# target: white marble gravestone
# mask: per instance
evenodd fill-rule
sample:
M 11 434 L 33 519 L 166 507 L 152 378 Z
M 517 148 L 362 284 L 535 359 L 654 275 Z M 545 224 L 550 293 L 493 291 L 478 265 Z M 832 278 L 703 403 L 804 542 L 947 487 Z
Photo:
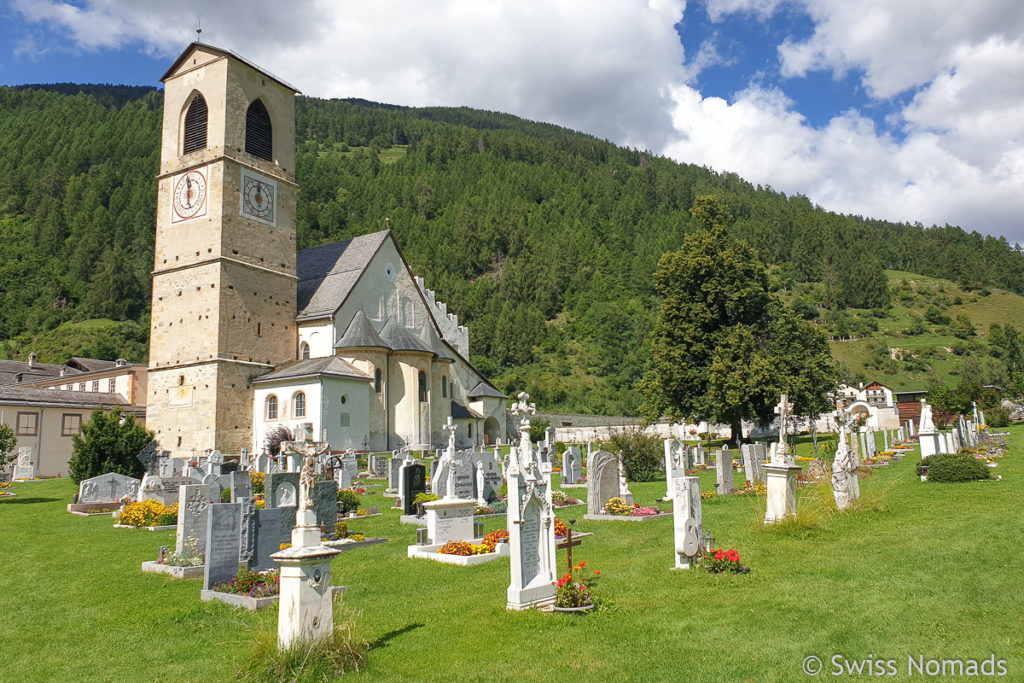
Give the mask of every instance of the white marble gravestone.
M 926 403 L 925 399 L 921 399 L 921 412 L 920 421 L 918 429 L 920 448 L 922 458 L 926 458 L 936 454 L 942 454 L 945 450 L 945 444 L 941 442 L 941 437 L 933 422 L 931 406 Z
M 22 479 L 34 479 L 36 476 L 36 466 L 32 458 L 32 448 L 29 446 L 21 446 L 18 450 L 18 456 L 13 471 L 13 479 L 17 480 Z
M 685 474 L 685 472 L 679 472 L 680 466 L 683 459 L 682 453 L 683 449 L 683 445 L 678 439 L 672 438 L 664 439 L 664 453 L 666 484 L 666 489 L 665 500 L 671 500 L 674 494 L 673 489 L 673 481 L 675 477 Z M 682 463 L 682 467 L 685 467 L 685 463 Z
M 840 426 L 838 448 L 832 466 L 832 483 L 836 505 L 839 510 L 846 510 L 859 496 L 859 482 L 855 460 L 847 442 L 848 434 L 847 427 L 845 423 Z
M 733 470 L 732 452 L 726 448 L 720 450 L 716 450 L 716 457 L 717 489 L 718 495 L 727 495 L 733 493 L 735 489 Z
M 618 459 L 608 451 L 599 450 L 594 452 L 588 457 L 587 472 L 587 506 L 588 504 L 587 515 L 603 515 L 602 510 L 609 500 L 619 495 Z
M 509 533 L 510 567 L 511 580 L 507 590 L 507 609 L 522 610 L 536 608 L 547 610 L 554 604 L 555 596 L 556 567 L 554 521 L 550 483 L 551 463 L 542 461 L 532 448 L 529 437 L 530 422 L 529 415 L 535 413 L 535 406 L 528 403 L 528 395 L 520 392 L 518 403 L 511 409 L 514 415 L 521 415 L 519 447 L 511 450 L 506 474 L 509 499 L 507 522 Z M 609 468 L 615 479 L 614 457 L 609 453 Z
M 442 499 L 423 503 L 426 516 L 428 535 L 431 544 L 442 544 L 450 541 L 459 540 L 470 541 L 473 537 L 473 525 L 475 501 L 471 500 L 447 499 Z
M 802 469 L 795 464 L 788 448 L 787 435 L 790 406 L 786 394 L 782 394 L 780 402 L 774 411 L 779 415 L 779 438 L 772 453 L 772 462 L 765 466 L 766 478 L 766 507 L 765 524 L 773 524 L 795 515 L 796 474 Z
M 675 554 L 675 569 L 689 569 L 695 561 L 700 549 L 702 533 L 702 515 L 699 476 L 683 476 L 673 477 L 673 507 Z

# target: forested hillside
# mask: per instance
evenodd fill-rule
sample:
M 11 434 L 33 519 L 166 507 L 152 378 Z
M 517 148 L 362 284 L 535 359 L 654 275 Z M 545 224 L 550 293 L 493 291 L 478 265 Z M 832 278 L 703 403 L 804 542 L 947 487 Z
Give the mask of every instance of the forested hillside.
M 677 248 L 693 226 L 687 211 L 698 194 L 717 194 L 737 217 L 731 233 L 749 242 L 772 267 L 775 284 L 800 313 L 836 337 L 871 335 L 866 312 L 886 314 L 898 291 L 888 285 L 885 269 L 950 279 L 968 291 L 994 287 L 1024 294 L 1024 256 L 1002 240 L 946 227 L 895 224 L 824 212 L 805 199 L 750 185 L 737 177 L 615 146 L 583 134 L 498 113 L 466 109 L 414 109 L 363 102 L 299 98 L 297 109 L 298 240 L 300 249 L 384 228 L 387 217 L 411 266 L 469 326 L 473 362 L 507 391 L 526 388 L 546 410 L 634 413 L 639 402 L 632 387 L 645 368 L 644 340 L 652 323 L 652 274 L 662 252 Z M 0 87 L 0 357 L 25 357 L 32 347 L 51 362 L 68 353 L 106 357 L 119 349 L 133 361 L 144 361 L 156 193 L 161 93 L 139 89 L 62 84 L 41 89 Z M 71 336 L 59 325 L 84 321 Z

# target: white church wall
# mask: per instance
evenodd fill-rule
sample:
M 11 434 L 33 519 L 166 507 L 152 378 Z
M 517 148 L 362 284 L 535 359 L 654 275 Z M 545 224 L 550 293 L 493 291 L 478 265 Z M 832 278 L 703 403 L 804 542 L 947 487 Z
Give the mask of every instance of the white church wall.
M 415 283 L 407 269 L 393 241 L 389 239 L 384 241 L 344 303 L 335 315 L 334 339 L 340 338 L 347 329 L 355 313 L 361 310 L 372 322 L 379 323 L 390 317 L 396 317 L 399 323 L 411 330 L 417 330 L 427 319 L 427 312 Z
M 331 443 L 332 450 L 342 450 L 347 449 L 364 450 L 371 448 L 369 428 L 369 415 L 372 387 L 365 381 L 325 376 L 322 380 L 322 423 L 324 432 L 321 436 Z
M 262 384 L 255 384 L 253 422 L 253 453 L 263 453 L 268 435 L 278 427 L 282 426 L 290 430 L 295 439 L 300 440 L 309 435 L 314 439 L 320 439 L 322 426 L 321 409 L 321 401 L 322 388 L 318 379 L 313 378 L 303 381 L 270 385 Z M 271 420 L 267 414 L 268 397 L 275 396 L 277 400 L 277 416 Z M 300 392 L 304 395 L 305 401 L 304 415 L 296 415 L 296 397 Z
M 308 344 L 310 352 L 309 358 L 327 357 L 333 355 L 334 347 L 333 328 L 329 320 L 325 320 L 301 325 L 298 329 L 299 351 L 297 358 L 302 359 L 301 351 L 303 343 Z

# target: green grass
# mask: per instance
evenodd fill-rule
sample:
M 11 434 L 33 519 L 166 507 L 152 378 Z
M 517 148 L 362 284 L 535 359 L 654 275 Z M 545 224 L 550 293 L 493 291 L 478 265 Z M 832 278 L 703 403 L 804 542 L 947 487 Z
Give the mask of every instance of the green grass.
M 578 531 L 593 531 L 573 556 L 602 571 L 597 593 L 608 602 L 601 611 L 581 617 L 505 610 L 508 560 L 464 568 L 405 558 L 406 546 L 415 540 L 415 528 L 398 524 L 396 511 L 350 525 L 352 530 L 390 538 L 388 543 L 343 553 L 334 561 L 335 582 L 348 586 L 345 609 L 357 615 L 357 634 L 371 644 L 364 669 L 353 677 L 374 680 L 702 680 L 800 681 L 800 663 L 806 655 L 830 656 L 894 658 L 905 675 L 907 656 L 983 658 L 992 653 L 1008 661 L 1008 680 L 1024 680 L 1024 600 L 1022 596 L 1024 463 L 1019 446 L 995 470 L 1004 480 L 958 484 L 922 483 L 914 472 L 915 454 L 860 481 L 870 511 L 823 515 L 817 527 L 783 534 L 758 528 L 764 502 L 752 497 L 729 497 L 704 505 L 704 523 L 722 547 L 735 547 L 752 572 L 745 576 L 673 571 L 672 518 L 626 523 L 582 521 L 583 507 L 560 512 L 560 518 L 576 517 Z M 64 512 L 74 487 L 64 479 L 14 484 L 16 498 L 0 501 L 0 592 L 4 617 L 0 624 L 4 681 L 101 680 L 211 681 L 232 679 L 250 655 L 255 634 L 276 627 L 276 607 L 254 614 L 199 600 L 200 580 L 180 581 L 139 572 L 140 562 L 155 557 L 158 544 L 173 544 L 172 533 L 113 529 L 109 517 L 78 518 Z M 638 503 L 649 504 L 665 492 L 665 481 L 630 484 Z M 798 493 L 798 506 L 815 505 L 811 489 Z M 714 472 L 701 473 L 703 490 L 713 489 Z M 1024 444 L 1024 427 L 1014 427 L 1011 439 Z M 365 496 L 363 505 L 387 504 L 378 496 Z M 504 526 L 504 518 L 489 518 L 487 530 Z M 807 455 L 812 445 L 802 438 L 796 452 Z

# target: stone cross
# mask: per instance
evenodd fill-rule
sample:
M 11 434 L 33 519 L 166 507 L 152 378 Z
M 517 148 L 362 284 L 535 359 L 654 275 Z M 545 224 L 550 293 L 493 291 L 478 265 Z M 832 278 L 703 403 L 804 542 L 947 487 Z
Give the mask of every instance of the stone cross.
M 788 462 L 789 458 L 788 444 L 786 440 L 788 425 L 788 420 L 791 407 L 788 401 L 787 393 L 781 394 L 781 399 L 774 409 L 774 413 L 779 415 L 779 433 L 778 442 L 775 454 L 777 462 Z
M 452 417 L 449 415 L 445 424 L 441 428 L 449 432 L 448 445 L 448 451 L 453 454 L 455 450 L 455 434 L 457 426 L 453 421 Z
M 156 441 L 152 440 L 138 453 L 137 458 L 146 468 L 146 472 L 152 475 L 158 474 L 159 447 Z

